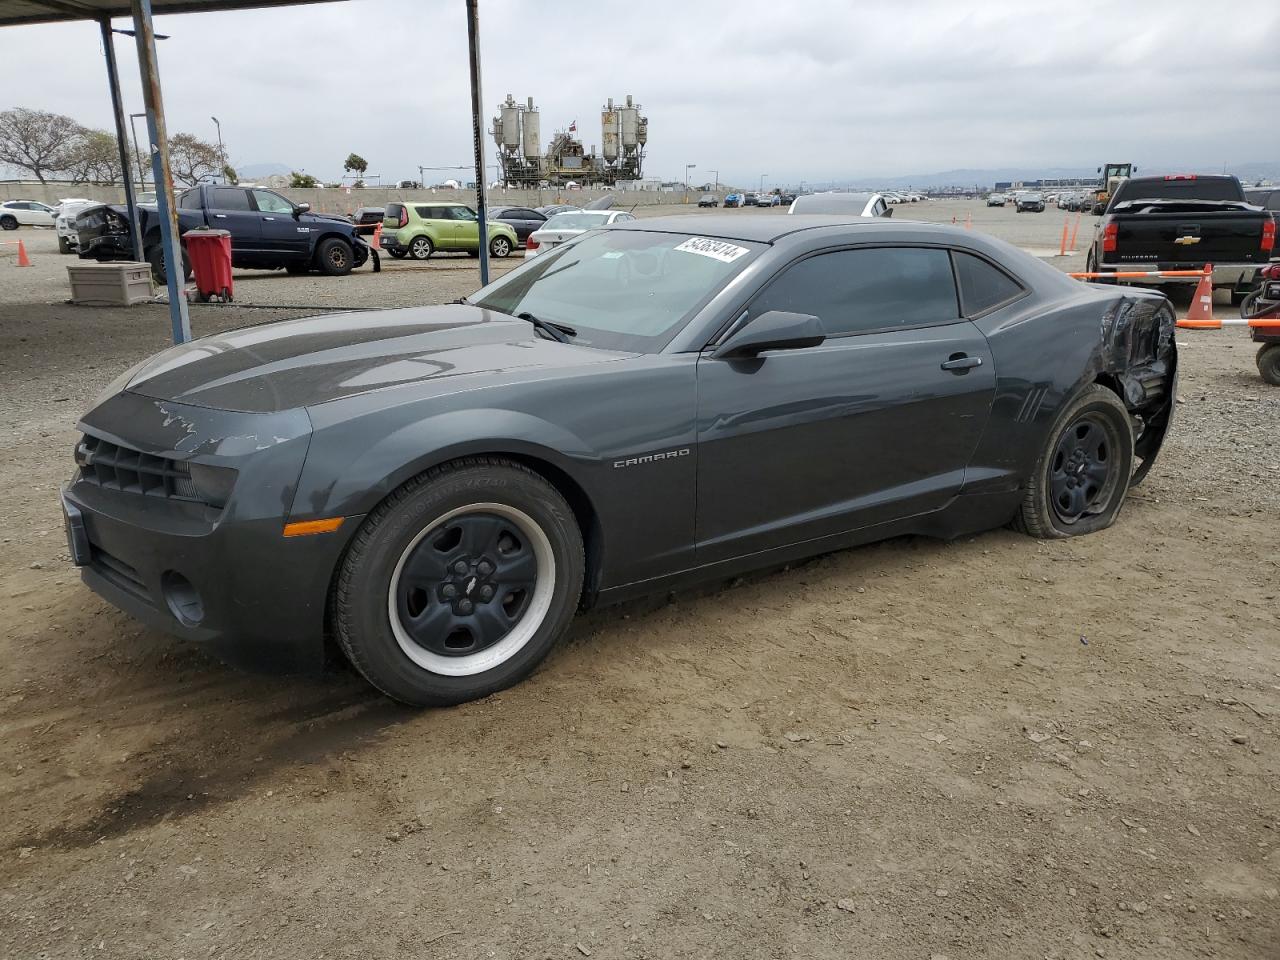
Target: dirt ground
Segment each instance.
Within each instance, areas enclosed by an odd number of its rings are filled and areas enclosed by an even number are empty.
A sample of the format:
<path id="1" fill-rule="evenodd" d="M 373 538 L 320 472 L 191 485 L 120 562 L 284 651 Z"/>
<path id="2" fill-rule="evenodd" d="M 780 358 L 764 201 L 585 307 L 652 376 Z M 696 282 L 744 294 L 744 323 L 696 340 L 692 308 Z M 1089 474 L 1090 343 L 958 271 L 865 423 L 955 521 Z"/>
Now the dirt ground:
<path id="1" fill-rule="evenodd" d="M 0 259 L 0 538 L 0 958 L 674 958 L 1274 958 L 1280 956 L 1280 551 L 1280 392 L 1258 379 L 1248 338 L 1238 330 L 1182 336 L 1182 401 L 1166 453 L 1108 532 L 1046 544 L 1003 530 L 951 543 L 904 538 L 700 591 L 588 613 L 530 681 L 481 703 L 420 713 L 390 705 L 347 672 L 309 679 L 242 674 L 130 620 L 81 587 L 64 546 L 55 493 L 70 471 L 76 416 L 119 371 L 165 343 L 164 307 L 93 311 L 63 305 L 65 278 L 49 234 L 25 230 L 35 268 Z M 197 333 L 302 314 L 279 304 L 346 306 L 446 301 L 475 288 L 474 263 L 445 259 L 337 280 L 237 275 L 239 298 L 271 309 L 192 307 Z M 1016 216 L 975 204 L 932 204 L 909 214 L 945 220 L 957 214 L 1027 247 L 1056 247 L 1062 215 Z"/>

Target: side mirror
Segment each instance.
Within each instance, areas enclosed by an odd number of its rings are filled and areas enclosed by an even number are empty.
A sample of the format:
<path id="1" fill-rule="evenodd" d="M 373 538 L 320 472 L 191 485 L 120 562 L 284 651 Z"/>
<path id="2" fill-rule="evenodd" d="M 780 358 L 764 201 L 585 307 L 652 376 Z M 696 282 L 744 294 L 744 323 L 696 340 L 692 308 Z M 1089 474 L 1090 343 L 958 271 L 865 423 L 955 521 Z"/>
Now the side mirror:
<path id="1" fill-rule="evenodd" d="M 881 216 L 885 218 L 891 218 L 894 213 L 894 207 L 886 205 L 885 212 Z"/>
<path id="2" fill-rule="evenodd" d="M 817 316 L 781 311 L 770 311 L 757 317 L 739 329 L 713 351 L 711 356 L 716 359 L 732 359 L 754 357 L 763 351 L 770 350 L 797 349 L 819 345 L 825 340 L 825 332 L 820 320 Z"/>
<path id="3" fill-rule="evenodd" d="M 298 215 L 309 212 L 311 208 L 309 203 L 300 203 L 295 205 L 295 215 Z"/>

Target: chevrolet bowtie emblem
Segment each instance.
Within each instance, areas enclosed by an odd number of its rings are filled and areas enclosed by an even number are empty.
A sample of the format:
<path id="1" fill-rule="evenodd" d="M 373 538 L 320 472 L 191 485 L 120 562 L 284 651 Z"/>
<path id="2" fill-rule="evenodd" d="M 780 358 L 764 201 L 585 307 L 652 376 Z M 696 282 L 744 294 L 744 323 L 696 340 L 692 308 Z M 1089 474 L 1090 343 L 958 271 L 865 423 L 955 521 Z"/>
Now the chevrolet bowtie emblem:
<path id="1" fill-rule="evenodd" d="M 1190 245 L 1199 243 L 1201 238 L 1198 236 L 1187 235 L 1179 237 L 1174 240 L 1174 244 L 1185 245 Z"/>

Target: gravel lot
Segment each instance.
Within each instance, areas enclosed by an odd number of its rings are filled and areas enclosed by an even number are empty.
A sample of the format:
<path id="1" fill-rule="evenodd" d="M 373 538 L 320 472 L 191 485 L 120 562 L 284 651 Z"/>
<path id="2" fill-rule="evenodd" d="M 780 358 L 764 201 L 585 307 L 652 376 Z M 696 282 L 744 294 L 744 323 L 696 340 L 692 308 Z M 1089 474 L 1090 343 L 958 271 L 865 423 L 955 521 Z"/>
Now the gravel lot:
<path id="1" fill-rule="evenodd" d="M 73 308 L 51 231 L 23 230 L 35 267 L 0 253 L 0 360 L 5 450 L 0 461 L 0 806 L 0 958 L 543 957 L 1226 958 L 1280 957 L 1280 639 L 1277 536 L 1280 392 L 1260 381 L 1241 330 L 1182 337 L 1182 401 L 1166 452 L 1113 529 L 1075 541 L 1043 543 L 1002 530 L 948 544 L 908 537 L 737 582 L 584 615 L 540 672 L 518 688 L 460 709 L 415 713 L 384 702 L 348 673 L 304 679 L 241 674 L 110 609 L 81 586 L 66 557 L 55 492 L 69 472 L 76 416 L 119 370 L 166 344 L 166 308 Z M 334 308 L 445 302 L 476 288 L 475 261 L 449 257 L 333 279 L 237 272 L 237 307 L 192 306 L 197 334 Z M 965 221 L 1040 253 L 1056 252 L 1064 217 L 941 202 L 900 207 L 896 216 Z M 1050 261 L 1079 269 L 1082 255 Z"/>

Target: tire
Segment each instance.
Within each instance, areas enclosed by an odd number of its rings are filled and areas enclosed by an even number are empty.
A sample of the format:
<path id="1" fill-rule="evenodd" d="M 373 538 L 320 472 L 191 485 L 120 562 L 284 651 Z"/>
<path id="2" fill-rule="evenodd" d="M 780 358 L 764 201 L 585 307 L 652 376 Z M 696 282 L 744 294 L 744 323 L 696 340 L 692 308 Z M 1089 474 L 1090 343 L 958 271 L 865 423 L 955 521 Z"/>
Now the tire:
<path id="1" fill-rule="evenodd" d="M 1086 268 L 1085 272 L 1090 273 L 1098 272 L 1098 266 L 1094 250 L 1091 248 L 1086 258 Z M 1097 278 L 1092 278 L 1089 282 L 1114 285 L 1117 281 L 1115 279 Z"/>
<path id="2" fill-rule="evenodd" d="M 469 458 L 425 472 L 396 490 L 366 518 L 344 557 L 333 592 L 330 615 L 334 633 L 350 661 L 369 682 L 389 697 L 414 706 L 449 706 L 486 696 L 521 681 L 542 661 L 573 618 L 580 597 L 585 563 L 581 535 L 569 505 L 544 478 L 521 465 L 495 458 Z"/>
<path id="3" fill-rule="evenodd" d="M 383 251 L 387 253 L 394 259 L 404 259 L 407 255 L 407 250 L 399 248 L 394 249 L 386 249 Z"/>
<path id="4" fill-rule="evenodd" d="M 503 259 L 510 255 L 513 246 L 508 237 L 500 235 L 491 239 L 489 245 L 489 249 L 491 256 L 499 259 Z"/>
<path id="5" fill-rule="evenodd" d="M 309 263 L 290 263 L 285 266 L 286 272 L 290 275 L 305 275 L 309 273 L 311 268 Z"/>
<path id="6" fill-rule="evenodd" d="M 350 273 L 354 265 L 354 253 L 350 243 L 338 237 L 330 237 L 321 241 L 316 250 L 315 261 L 320 271 L 327 276 L 344 276 Z"/>
<path id="7" fill-rule="evenodd" d="M 64 236 L 58 235 L 58 250 L 60 254 L 65 255 L 72 253 L 70 242 Z"/>
<path id="8" fill-rule="evenodd" d="M 1274 386 L 1280 386 L 1280 342 L 1271 344 L 1264 344 L 1259 350 L 1256 357 L 1256 362 L 1260 375 L 1265 382 Z"/>
<path id="9" fill-rule="evenodd" d="M 153 280 L 157 285 L 164 286 L 167 282 L 161 245 L 157 244 L 145 249 L 145 259 L 150 264 Z M 183 282 L 188 283 L 192 277 L 192 270 L 190 260 L 185 247 L 181 251 L 183 266 Z"/>
<path id="10" fill-rule="evenodd" d="M 425 261 L 431 257 L 434 251 L 434 247 L 431 240 L 428 236 L 422 235 L 414 238 L 410 241 L 408 253 L 414 260 Z"/>
<path id="11" fill-rule="evenodd" d="M 15 217 L 8 215 L 0 217 L 0 229 L 8 231 L 17 230 L 19 225 Z"/>
<path id="12" fill-rule="evenodd" d="M 1030 474 L 1022 502 L 1013 523 L 1015 529 L 1039 539 L 1065 538 L 1095 532 L 1111 525 L 1120 512 L 1129 487 L 1134 461 L 1134 440 L 1129 414 L 1116 394 L 1104 386 L 1092 384 L 1070 401 L 1056 418 Z"/>

